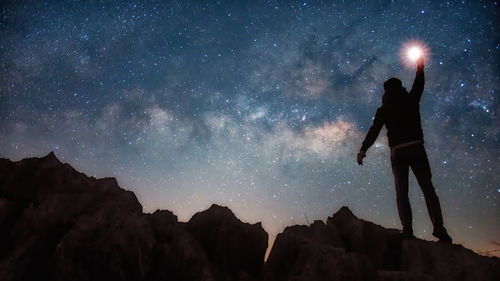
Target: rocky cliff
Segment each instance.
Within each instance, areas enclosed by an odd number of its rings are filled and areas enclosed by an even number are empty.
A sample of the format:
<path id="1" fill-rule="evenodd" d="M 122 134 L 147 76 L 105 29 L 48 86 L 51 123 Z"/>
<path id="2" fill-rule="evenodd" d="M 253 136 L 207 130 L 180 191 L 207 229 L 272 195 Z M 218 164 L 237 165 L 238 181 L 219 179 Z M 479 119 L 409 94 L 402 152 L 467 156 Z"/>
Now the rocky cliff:
<path id="1" fill-rule="evenodd" d="M 288 227 L 277 236 L 264 270 L 264 280 L 367 280 L 400 281 L 434 280 L 438 281 L 465 280 L 475 281 L 480 280 L 500 280 L 500 261 L 496 258 L 481 256 L 461 246 L 437 242 L 431 242 L 418 239 L 401 239 L 398 230 L 385 228 L 357 218 L 347 207 L 343 207 L 336 213 L 327 219 L 326 224 L 321 221 L 315 221 L 311 226 L 294 226 Z"/>
<path id="2" fill-rule="evenodd" d="M 267 280 L 494 280 L 499 280 L 500 266 L 499 260 L 480 256 L 458 245 L 449 245 L 419 240 L 400 240 L 396 230 L 386 229 L 356 217 L 345 207 L 328 219 L 326 223 L 318 221 L 309 226 L 294 226 L 286 228 L 277 238 L 265 265 L 264 260 L 268 236 L 259 223 L 251 225 L 240 221 L 228 208 L 214 205 L 207 210 L 196 214 L 187 223 L 179 222 L 176 216 L 169 211 L 157 211 L 152 214 L 144 214 L 141 206 L 132 192 L 121 189 L 114 178 L 96 179 L 85 175 L 62 163 L 52 153 L 42 158 L 30 158 L 15 162 L 0 158 L 0 280 Z"/>
<path id="3" fill-rule="evenodd" d="M 51 152 L 47 157 L 26 159 L 15 162 L 0 158 L 0 280 L 259 280 L 261 276 L 268 236 L 260 224 L 252 225 L 239 221 L 228 208 L 213 205 L 207 210 L 197 214 L 187 223 L 178 222 L 177 217 L 168 211 L 157 211 L 152 214 L 144 214 L 141 206 L 132 192 L 121 189 L 114 178 L 96 179 L 78 172 L 69 165 L 61 163 Z"/>

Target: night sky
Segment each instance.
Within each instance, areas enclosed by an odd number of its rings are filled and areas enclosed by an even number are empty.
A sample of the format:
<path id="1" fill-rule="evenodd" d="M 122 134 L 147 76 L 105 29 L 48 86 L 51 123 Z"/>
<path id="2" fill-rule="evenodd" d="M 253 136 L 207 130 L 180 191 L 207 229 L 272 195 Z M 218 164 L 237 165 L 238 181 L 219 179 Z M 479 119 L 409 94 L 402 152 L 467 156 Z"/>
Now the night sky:
<path id="1" fill-rule="evenodd" d="M 58 1 L 8 1 L 1 6 L 0 35 L 0 156 L 14 160 L 46 154 L 52 150 L 64 162 L 89 175 L 99 177 L 114 176 L 123 188 L 135 191 L 146 212 L 169 208 L 183 221 L 214 203 L 229 206 L 240 219 L 247 222 L 262 222 L 272 240 L 285 226 L 323 220 L 344 205 L 349 206 L 357 216 L 387 227 L 401 228 L 397 210 L 385 128 L 368 153 L 363 166 L 357 166 L 355 158 L 381 99 L 384 80 L 396 76 L 410 89 L 416 68 L 404 64 L 400 54 L 404 44 L 414 40 L 426 45 L 429 52 L 426 62 L 426 83 L 421 105 L 425 143 L 448 231 L 455 241 L 477 251 L 496 250 L 491 241 L 500 241 L 500 53 L 499 10 L 497 1 L 344 1 L 137 1 Z M 416 237 L 431 239 L 432 227 L 420 189 L 411 175 L 410 190 Z"/>

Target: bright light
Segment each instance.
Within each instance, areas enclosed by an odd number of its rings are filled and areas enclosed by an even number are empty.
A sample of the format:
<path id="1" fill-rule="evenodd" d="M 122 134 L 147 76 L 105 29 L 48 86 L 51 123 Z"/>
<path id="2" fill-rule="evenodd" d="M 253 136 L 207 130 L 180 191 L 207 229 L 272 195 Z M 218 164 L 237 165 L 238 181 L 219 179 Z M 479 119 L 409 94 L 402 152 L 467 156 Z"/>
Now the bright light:
<path id="1" fill-rule="evenodd" d="M 411 47 L 408 51 L 407 55 L 410 60 L 415 62 L 416 61 L 422 56 L 422 50 L 420 48 L 416 47 Z"/>
<path id="2" fill-rule="evenodd" d="M 421 42 L 416 40 L 412 40 L 403 44 L 402 48 L 400 50 L 400 56 L 405 66 L 410 67 L 414 67 L 417 60 L 423 57 L 425 62 L 427 62 L 430 55 L 429 49 Z"/>

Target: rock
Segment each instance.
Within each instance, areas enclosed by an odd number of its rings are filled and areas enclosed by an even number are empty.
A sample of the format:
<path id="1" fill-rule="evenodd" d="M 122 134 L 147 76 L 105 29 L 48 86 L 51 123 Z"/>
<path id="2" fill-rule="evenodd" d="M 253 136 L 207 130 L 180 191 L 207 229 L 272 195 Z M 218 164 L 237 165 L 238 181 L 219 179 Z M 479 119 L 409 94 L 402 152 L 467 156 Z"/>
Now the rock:
<path id="1" fill-rule="evenodd" d="M 122 189 L 114 178 L 95 179 L 73 169 L 70 165 L 62 163 L 51 153 L 44 158 L 30 158 L 15 162 L 0 158 L 0 280 L 176 280 L 203 281 L 356 280 L 406 281 L 421 280 L 500 280 L 500 259 L 481 256 L 459 245 L 450 245 L 417 239 L 401 240 L 396 229 L 387 229 L 356 217 L 347 207 L 343 207 L 325 222 L 316 221 L 310 226 L 290 226 L 278 234 L 266 264 L 264 259 L 268 238 L 260 223 L 254 224 L 242 223 L 228 208 L 214 205 L 205 211 L 195 214 L 188 223 L 180 222 L 171 211 L 158 210 L 151 214 L 143 214 L 142 207 L 133 193 Z"/>
<path id="2" fill-rule="evenodd" d="M 496 258 L 490 258 L 478 255 L 459 245 L 450 245 L 437 242 L 424 241 L 419 239 L 403 240 L 399 237 L 399 231 L 382 227 L 358 218 L 346 207 L 342 207 L 338 212 L 328 219 L 326 224 L 320 221 L 315 222 L 309 226 L 295 226 L 287 227 L 284 232 L 278 235 L 272 249 L 264 270 L 264 280 L 385 280 L 468 280 L 472 281 L 483 280 L 499 280 L 500 274 L 500 261 Z"/>
<path id="3" fill-rule="evenodd" d="M 422 280 L 428 279 L 429 280 L 441 280 L 445 281 L 458 280 L 468 280 L 472 281 L 483 280 L 500 280 L 500 260 L 497 258 L 492 258 L 478 255 L 460 245 L 452 245 L 436 242 L 430 242 L 418 239 L 403 241 L 401 253 L 401 270 L 406 271 L 408 276 L 421 276 Z"/>
<path id="4" fill-rule="evenodd" d="M 218 280 L 238 280 L 248 278 L 260 278 L 262 268 L 264 261 L 264 257 L 267 247 L 268 235 L 263 229 L 260 223 L 251 225 L 246 223 L 242 223 L 231 211 L 229 208 L 212 205 L 208 210 L 195 214 L 186 225 L 187 228 L 200 243 L 207 254 L 209 260 L 219 268 Z"/>
<path id="5" fill-rule="evenodd" d="M 260 276 L 267 242 L 267 235 L 260 226 L 244 224 L 234 217 L 230 218 L 221 213 L 198 216 L 192 229 L 196 235 L 192 234 L 186 224 L 177 221 L 177 217 L 168 211 L 157 211 L 152 214 L 143 214 L 142 207 L 133 193 L 120 188 L 114 178 L 95 179 L 78 172 L 69 165 L 62 163 L 51 153 L 42 158 L 30 158 L 15 162 L 0 158 L 0 280 L 193 280 L 223 280 L 219 276 L 226 276 L 232 280 L 253 280 L 254 276 Z M 225 264 L 207 252 L 206 240 L 199 225 L 207 227 L 215 237 L 229 240 L 234 237 L 247 239 L 247 243 L 256 243 L 256 249 L 264 249 L 262 253 L 258 251 L 248 252 L 246 258 L 235 259 L 234 263 Z M 220 257 L 234 257 L 235 253 L 244 253 L 251 245 L 232 242 L 230 248 L 221 248 L 216 251 Z M 239 273 L 235 278 L 231 278 L 233 272 Z M 214 219 L 213 215 L 223 217 Z M 221 222 L 215 227 L 211 224 Z M 256 264 L 249 264 L 257 260 Z"/>
<path id="6" fill-rule="evenodd" d="M 378 225 L 359 219 L 346 207 L 342 207 L 337 213 L 327 219 L 327 225 L 331 228 L 336 229 L 341 238 L 342 246 L 346 251 L 359 253 L 369 258 L 373 265 L 377 268 L 388 270 L 393 270 L 399 268 L 401 259 L 400 255 L 401 243 L 401 239 L 399 239 L 399 231 L 394 229 L 386 229 Z"/>
<path id="7" fill-rule="evenodd" d="M 353 252 L 348 252 L 342 247 L 342 243 L 338 231 L 334 228 L 326 226 L 322 221 L 316 221 L 310 226 L 297 226 L 287 227 L 283 233 L 278 234 L 265 267 L 264 276 L 264 280 L 294 280 L 299 281 L 304 280 L 376 280 L 377 273 L 375 268 L 366 256 Z"/>

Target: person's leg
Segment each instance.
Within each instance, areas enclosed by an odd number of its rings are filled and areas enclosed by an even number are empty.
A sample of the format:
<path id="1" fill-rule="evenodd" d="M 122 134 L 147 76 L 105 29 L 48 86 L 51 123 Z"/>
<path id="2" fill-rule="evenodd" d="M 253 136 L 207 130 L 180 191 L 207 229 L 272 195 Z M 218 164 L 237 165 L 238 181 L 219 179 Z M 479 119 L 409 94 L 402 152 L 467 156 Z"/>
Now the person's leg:
<path id="1" fill-rule="evenodd" d="M 412 149 L 412 158 L 410 164 L 412 170 L 415 175 L 419 185 L 424 195 L 429 215 L 434 226 L 443 225 L 443 221 L 441 212 L 440 203 L 431 180 L 432 176 L 427 156 L 423 145 L 415 145 Z"/>
<path id="2" fill-rule="evenodd" d="M 439 200 L 431 180 L 432 176 L 427 156 L 423 145 L 417 145 L 412 148 L 412 158 L 410 162 L 411 168 L 417 179 L 419 185 L 423 193 L 429 215 L 434 226 L 434 231 L 433 235 L 445 241 L 451 241 L 443 225 L 443 219 Z"/>
<path id="3" fill-rule="evenodd" d="M 392 169 L 394 177 L 396 193 L 397 202 L 397 206 L 400 219 L 403 226 L 403 235 L 407 235 L 409 237 L 413 236 L 412 221 L 412 215 L 410 201 L 409 203 L 408 190 L 409 185 L 408 182 L 409 166 L 403 154 L 403 153 L 397 151 L 392 153 L 391 154 L 391 161 Z"/>

